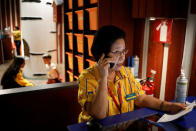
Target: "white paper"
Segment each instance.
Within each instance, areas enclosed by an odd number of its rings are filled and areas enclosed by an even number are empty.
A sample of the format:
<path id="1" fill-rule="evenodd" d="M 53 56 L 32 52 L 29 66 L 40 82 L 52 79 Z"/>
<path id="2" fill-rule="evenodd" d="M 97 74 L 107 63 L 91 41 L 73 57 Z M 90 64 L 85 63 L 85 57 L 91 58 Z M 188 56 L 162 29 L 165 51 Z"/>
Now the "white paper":
<path id="1" fill-rule="evenodd" d="M 181 117 L 182 116 L 183 116 L 188 113 L 191 112 L 194 107 L 195 106 L 196 106 L 195 100 L 194 102 L 188 104 L 188 105 L 185 110 L 183 110 L 176 114 L 172 115 L 165 114 L 156 122 L 167 122 L 172 121 L 176 119 Z"/>

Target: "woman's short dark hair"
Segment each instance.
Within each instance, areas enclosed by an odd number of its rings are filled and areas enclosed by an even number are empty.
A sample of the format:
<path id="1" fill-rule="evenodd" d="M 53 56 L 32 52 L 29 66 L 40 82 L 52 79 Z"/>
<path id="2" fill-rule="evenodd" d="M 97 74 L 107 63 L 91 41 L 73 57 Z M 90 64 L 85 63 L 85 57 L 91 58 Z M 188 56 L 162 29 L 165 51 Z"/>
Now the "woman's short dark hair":
<path id="1" fill-rule="evenodd" d="M 125 39 L 125 32 L 119 28 L 115 26 L 110 25 L 108 26 L 104 26 L 98 30 L 95 34 L 94 40 L 91 48 L 91 53 L 92 51 L 93 56 L 95 59 L 95 61 L 98 61 L 103 53 L 107 56 L 111 49 L 112 44 L 118 39 L 122 38 Z"/>

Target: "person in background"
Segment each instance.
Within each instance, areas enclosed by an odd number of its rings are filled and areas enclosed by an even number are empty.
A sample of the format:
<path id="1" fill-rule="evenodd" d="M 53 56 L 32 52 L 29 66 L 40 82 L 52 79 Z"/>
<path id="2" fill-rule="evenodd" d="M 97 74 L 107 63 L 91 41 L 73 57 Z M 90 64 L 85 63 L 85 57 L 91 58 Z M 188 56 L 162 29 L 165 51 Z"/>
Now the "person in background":
<path id="1" fill-rule="evenodd" d="M 13 32 L 12 33 L 14 37 L 14 41 L 16 46 L 17 55 L 21 56 L 20 55 L 22 54 L 20 54 L 21 40 L 21 32 L 18 26 L 15 26 L 15 28 Z"/>
<path id="2" fill-rule="evenodd" d="M 51 56 L 50 54 L 44 54 L 43 57 L 42 56 L 44 62 L 46 66 L 46 68 L 48 71 L 48 79 L 47 84 L 57 83 L 61 83 L 61 80 L 59 76 L 60 76 L 55 64 L 51 62 L 52 57 Z"/>
<path id="3" fill-rule="evenodd" d="M 15 57 L 14 60 L 3 75 L 2 79 L 1 80 L 1 84 L 3 87 L 3 89 L 19 88 L 21 87 L 30 86 L 34 86 L 34 84 L 23 78 L 22 73 L 22 67 L 23 69 L 25 65 L 25 61 L 23 57 L 17 56 L 19 57 Z"/>
<path id="4" fill-rule="evenodd" d="M 82 110 L 79 116 L 79 122 L 84 122 L 89 120 L 93 118 L 98 119 L 103 119 L 109 116 L 115 115 L 128 112 L 133 111 L 135 105 L 139 107 L 146 107 L 168 112 L 175 113 L 185 108 L 186 105 L 178 103 L 172 103 L 165 101 L 161 100 L 151 96 L 145 95 L 139 82 L 135 80 L 135 79 L 129 68 L 124 66 L 125 56 L 128 51 L 125 45 L 125 34 L 122 30 L 117 27 L 113 26 L 104 26 L 96 32 L 91 51 L 95 60 L 98 63 L 88 68 L 83 71 L 79 77 L 78 101 L 82 108 Z"/>

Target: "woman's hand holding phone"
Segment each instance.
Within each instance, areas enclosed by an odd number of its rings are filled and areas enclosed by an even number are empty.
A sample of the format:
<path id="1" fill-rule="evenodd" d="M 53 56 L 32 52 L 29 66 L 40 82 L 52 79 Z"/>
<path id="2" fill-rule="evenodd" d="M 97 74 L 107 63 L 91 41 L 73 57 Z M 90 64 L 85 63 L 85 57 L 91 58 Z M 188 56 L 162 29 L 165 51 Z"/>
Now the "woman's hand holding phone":
<path id="1" fill-rule="evenodd" d="M 105 54 L 102 54 L 102 55 L 98 62 L 98 66 L 99 78 L 103 79 L 106 78 L 107 80 L 108 74 L 108 70 L 110 67 L 110 63 L 114 62 L 113 61 L 113 58 L 105 58 Z"/>

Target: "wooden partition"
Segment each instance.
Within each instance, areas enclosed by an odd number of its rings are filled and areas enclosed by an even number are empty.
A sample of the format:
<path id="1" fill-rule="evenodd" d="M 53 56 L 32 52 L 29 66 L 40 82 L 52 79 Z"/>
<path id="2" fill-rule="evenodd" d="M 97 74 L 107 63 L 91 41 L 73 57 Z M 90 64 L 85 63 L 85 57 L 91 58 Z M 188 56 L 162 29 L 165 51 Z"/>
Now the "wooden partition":
<path id="1" fill-rule="evenodd" d="M 65 130 L 67 125 L 77 123 L 79 112 L 80 114 L 80 106 L 77 101 L 77 95 L 78 85 L 76 82 L 70 83 L 72 82 L 66 82 L 68 83 L 52 84 L 46 85 L 38 87 L 27 87 L 15 89 L 0 90 L 0 102 L 1 106 L 0 108 L 1 116 L 0 114 L 1 119 L 1 123 L 0 130 L 10 128 L 17 130 L 25 129 L 26 130 L 38 130 L 43 129 L 43 130 L 47 129 L 58 130 Z"/>
<path id="2" fill-rule="evenodd" d="M 185 38 L 186 26 L 186 20 L 174 20 L 173 24 L 172 35 L 172 42 L 170 46 L 169 44 L 168 60 L 167 73 L 166 80 L 165 95 L 165 99 L 169 101 L 174 100 L 176 85 L 176 80 L 177 78 L 180 74 L 182 62 L 184 47 Z"/>
<path id="3" fill-rule="evenodd" d="M 196 96 L 196 34 L 195 36 L 195 44 L 194 49 L 193 60 L 191 74 L 189 87 L 188 94 L 190 96 Z"/>
<path id="4" fill-rule="evenodd" d="M 152 21 L 151 20 L 150 25 L 149 38 L 148 53 L 147 70 L 147 76 L 151 74 L 151 69 L 155 70 L 156 72 L 155 78 L 154 79 L 155 87 L 154 96 L 159 98 L 160 93 L 161 77 L 162 73 L 163 59 L 164 45 L 159 43 L 155 43 L 153 40 L 154 36 L 153 37 L 154 33 L 153 30 L 154 26 L 154 22 Z"/>
<path id="5" fill-rule="evenodd" d="M 0 42 L 0 64 L 3 64 L 4 62 L 3 49 L 3 44 L 1 39 Z"/>
<path id="6" fill-rule="evenodd" d="M 127 64 L 127 56 L 132 56 L 134 52 L 134 37 L 135 39 L 134 31 L 138 27 L 134 27 L 134 24 L 138 21 L 136 20 L 135 22 L 133 18 L 132 20 L 131 7 L 131 2 L 133 1 L 127 0 L 100 0 L 99 3 L 99 27 L 101 27 L 105 25 L 113 25 L 118 27 L 124 31 L 125 31 L 126 35 L 126 41 L 125 39 L 126 47 L 129 51 L 126 57 L 125 64 L 126 66 Z M 138 45 L 138 43 L 135 44 Z"/>
<path id="7" fill-rule="evenodd" d="M 10 27 L 10 30 L 12 26 L 13 30 L 16 25 L 20 27 L 20 0 L 0 0 L 0 13 L 1 17 L 0 20 L 0 24 L 2 24 L 2 27 L 0 27 L 0 31 L 1 29 L 2 31 L 6 28 Z M 10 35 L 9 38 L 3 39 L 0 42 L 0 64 L 1 64 L 5 61 L 3 60 L 8 60 L 12 59 L 13 55 L 12 50 L 12 45 Z"/>

